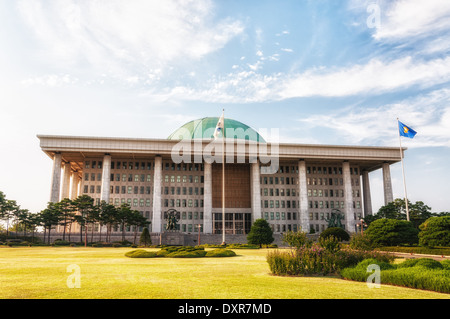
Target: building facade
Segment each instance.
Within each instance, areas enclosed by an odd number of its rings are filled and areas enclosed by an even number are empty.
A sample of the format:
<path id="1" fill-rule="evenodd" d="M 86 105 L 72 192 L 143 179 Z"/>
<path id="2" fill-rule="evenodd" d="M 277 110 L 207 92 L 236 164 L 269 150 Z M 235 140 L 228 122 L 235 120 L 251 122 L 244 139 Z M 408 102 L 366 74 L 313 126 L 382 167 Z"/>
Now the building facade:
<path id="1" fill-rule="evenodd" d="M 212 137 L 218 118 L 205 118 L 190 122 L 177 130 L 167 139 L 119 138 L 39 135 L 41 149 L 53 160 L 50 201 L 56 202 L 64 198 L 75 198 L 84 194 L 93 197 L 98 204 L 102 200 L 118 206 L 127 203 L 151 221 L 151 232 L 158 233 L 165 231 L 164 212 L 174 209 L 180 212 L 180 232 L 187 233 L 221 234 L 223 229 L 222 206 L 222 182 L 225 181 L 225 234 L 247 234 L 254 220 L 263 218 L 267 220 L 275 233 L 298 230 L 320 232 L 326 229 L 331 213 L 338 211 L 343 215 L 342 225 L 350 232 L 355 232 L 359 221 L 363 216 L 372 214 L 369 173 L 382 168 L 385 204 L 393 200 L 390 170 L 390 165 L 400 161 L 399 148 L 383 147 L 289 144 L 283 143 L 267 143 L 258 133 L 242 123 L 229 119 L 225 119 L 225 127 L 233 129 L 232 134 L 225 134 L 224 139 L 213 140 Z M 225 161 L 225 175 L 223 180 L 223 165 Z M 78 227 L 72 227 L 73 232 L 79 231 Z"/>

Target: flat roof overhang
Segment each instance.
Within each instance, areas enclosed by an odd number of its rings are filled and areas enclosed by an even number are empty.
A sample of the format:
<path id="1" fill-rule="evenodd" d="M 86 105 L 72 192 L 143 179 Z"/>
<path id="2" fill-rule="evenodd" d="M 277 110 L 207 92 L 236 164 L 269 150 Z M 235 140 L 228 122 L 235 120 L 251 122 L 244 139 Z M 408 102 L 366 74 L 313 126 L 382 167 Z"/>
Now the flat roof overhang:
<path id="1" fill-rule="evenodd" d="M 95 137 L 83 136 L 37 135 L 40 141 L 40 148 L 52 159 L 55 153 L 61 153 L 63 161 L 73 163 L 72 168 L 76 171 L 82 171 L 84 158 L 101 157 L 107 153 L 116 158 L 150 159 L 158 155 L 169 160 L 175 147 L 190 152 L 192 157 L 201 156 L 211 151 L 212 143 L 217 143 L 218 148 L 223 143 L 219 140 L 215 142 L 211 140 L 184 140 L 181 145 L 178 140 L 138 138 Z M 237 154 L 248 159 L 249 155 L 260 154 L 265 154 L 269 156 L 274 156 L 278 153 L 279 161 L 288 161 L 309 160 L 319 163 L 339 163 L 343 161 L 349 161 L 359 166 L 362 170 L 373 171 L 379 169 L 383 163 L 395 164 L 400 161 L 400 149 L 396 147 L 366 146 L 332 145 L 279 143 L 281 144 L 267 143 L 261 143 L 240 140 L 231 148 L 225 147 L 227 152 L 233 151 L 236 158 Z M 402 156 L 407 148 L 402 148 Z"/>

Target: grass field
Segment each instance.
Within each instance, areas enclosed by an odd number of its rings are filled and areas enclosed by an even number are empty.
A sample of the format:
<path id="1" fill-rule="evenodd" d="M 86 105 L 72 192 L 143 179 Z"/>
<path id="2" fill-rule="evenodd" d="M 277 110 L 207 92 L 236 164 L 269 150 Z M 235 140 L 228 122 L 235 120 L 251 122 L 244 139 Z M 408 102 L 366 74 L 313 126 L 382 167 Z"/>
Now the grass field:
<path id="1" fill-rule="evenodd" d="M 239 256 L 227 258 L 196 258 L 190 259 L 160 258 L 142 259 L 128 258 L 123 255 L 133 249 L 125 248 L 14 247 L 16 248 L 0 248 L 0 299 L 7 299 L 131 299 L 297 299 L 412 299 L 450 299 L 450 295 L 392 286 L 383 286 L 379 288 L 369 288 L 365 283 L 349 281 L 330 277 L 279 277 L 270 275 L 266 257 L 267 250 L 234 250 Z M 67 271 L 68 265 L 78 265 L 81 272 L 81 288 L 71 288 L 67 287 L 67 279 L 72 273 Z"/>

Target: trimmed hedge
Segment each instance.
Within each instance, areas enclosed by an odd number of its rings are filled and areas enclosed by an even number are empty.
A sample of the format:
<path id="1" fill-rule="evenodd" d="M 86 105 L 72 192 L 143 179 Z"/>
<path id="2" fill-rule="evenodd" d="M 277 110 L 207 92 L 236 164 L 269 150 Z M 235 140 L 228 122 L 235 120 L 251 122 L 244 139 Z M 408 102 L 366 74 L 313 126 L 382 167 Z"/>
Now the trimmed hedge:
<path id="1" fill-rule="evenodd" d="M 412 288 L 430 290 L 445 293 L 450 293 L 450 261 L 446 260 L 441 262 L 427 258 L 422 258 L 418 259 L 409 259 L 397 265 L 383 263 L 376 260 L 372 260 L 368 259 L 361 262 L 353 268 L 346 268 L 341 271 L 341 276 L 346 279 L 361 281 L 366 281 L 371 272 L 367 272 L 367 266 L 371 264 L 378 264 L 381 270 L 380 277 L 381 283 L 402 286 Z"/>
<path id="2" fill-rule="evenodd" d="M 151 252 L 141 249 L 137 249 L 139 250 L 135 250 L 125 253 L 126 258 L 127 257 L 134 258 L 151 258 L 156 257 L 156 253 L 155 252 Z"/>
<path id="3" fill-rule="evenodd" d="M 236 256 L 235 252 L 231 250 L 225 249 L 216 249 L 206 252 L 203 247 L 179 246 L 181 247 L 171 246 L 167 246 L 156 252 L 149 252 L 145 250 L 141 249 L 134 250 L 126 253 L 125 256 L 132 258 L 152 258 L 156 257 L 177 258 L 190 258 L 213 257 L 229 257 Z"/>
<path id="4" fill-rule="evenodd" d="M 220 249 L 215 249 L 207 252 L 206 255 L 206 257 L 231 257 L 236 256 L 236 253 L 234 251 L 226 249 L 222 249 L 218 248 Z"/>

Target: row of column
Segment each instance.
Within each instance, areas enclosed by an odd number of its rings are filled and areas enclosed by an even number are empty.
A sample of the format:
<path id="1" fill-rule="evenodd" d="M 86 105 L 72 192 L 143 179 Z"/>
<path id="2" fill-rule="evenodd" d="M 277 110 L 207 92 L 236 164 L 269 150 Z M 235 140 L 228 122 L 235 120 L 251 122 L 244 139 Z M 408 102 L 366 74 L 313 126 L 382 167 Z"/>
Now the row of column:
<path id="1" fill-rule="evenodd" d="M 50 202 L 57 202 L 65 198 L 75 199 L 78 196 L 81 179 L 78 172 L 72 170 L 70 162 L 62 162 L 62 155 L 59 153 L 55 153 L 53 161 L 52 176 L 51 187 Z"/>
<path id="2" fill-rule="evenodd" d="M 61 154 L 57 152 L 54 156 L 52 175 L 52 181 L 50 201 L 56 202 L 64 198 L 77 198 L 80 179 L 77 172 L 72 172 L 70 163 L 63 163 Z M 161 156 L 156 156 L 155 160 L 153 202 L 153 215 L 151 227 L 153 232 L 161 232 L 162 218 L 162 197 L 161 193 L 162 171 L 162 160 Z M 299 217 L 301 229 L 305 231 L 309 231 L 309 213 L 307 189 L 306 164 L 305 160 L 298 161 L 299 173 Z M 212 233 L 212 164 L 204 162 L 204 233 Z M 260 181 L 261 171 L 259 162 L 251 163 L 251 199 L 252 217 L 253 221 L 257 219 L 263 218 L 261 204 L 261 188 Z M 352 191 L 350 168 L 350 161 L 344 161 L 342 165 L 343 169 L 344 191 L 346 229 L 353 230 L 355 225 Z M 109 203 L 110 195 L 111 158 L 110 154 L 105 154 L 103 160 L 103 166 L 101 190 L 101 199 Z M 369 177 L 368 171 L 362 171 L 363 204 L 365 215 L 372 215 L 372 208 Z M 383 175 L 384 196 L 385 204 L 393 201 L 393 195 L 389 163 L 383 163 L 382 167 Z M 72 187 L 70 195 L 70 180 L 72 180 Z M 61 180 L 61 175 L 62 167 L 64 172 Z"/>

